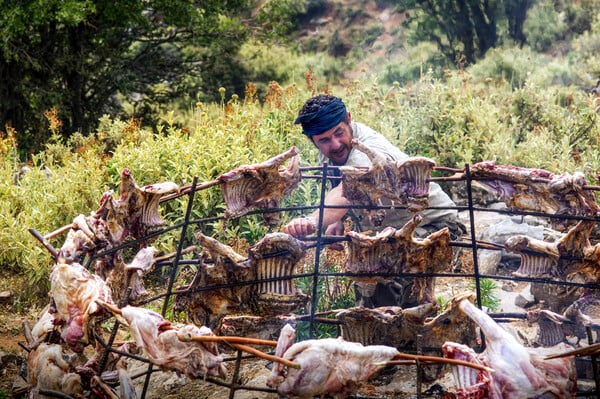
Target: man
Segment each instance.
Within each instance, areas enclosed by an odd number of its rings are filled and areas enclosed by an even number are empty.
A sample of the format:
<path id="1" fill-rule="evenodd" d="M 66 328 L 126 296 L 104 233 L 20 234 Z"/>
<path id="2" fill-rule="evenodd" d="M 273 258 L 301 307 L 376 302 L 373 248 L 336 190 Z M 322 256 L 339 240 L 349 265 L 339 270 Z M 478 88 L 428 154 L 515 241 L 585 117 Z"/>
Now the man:
<path id="1" fill-rule="evenodd" d="M 295 123 L 301 125 L 304 133 L 320 151 L 319 160 L 335 166 L 370 166 L 371 162 L 366 154 L 352 147 L 351 142 L 355 137 L 367 146 L 384 154 L 392 160 L 402 161 L 410 157 L 392 144 L 381 134 L 361 123 L 354 122 L 341 99 L 330 95 L 318 95 L 306 101 L 299 113 Z M 389 306 L 397 306 L 408 307 L 417 305 L 410 294 L 413 279 L 397 279 L 384 283 L 378 283 L 374 293 L 364 296 L 360 285 L 355 288 L 358 303 L 368 307 Z M 458 219 L 456 209 L 428 209 L 421 212 L 423 220 L 415 234 L 423 236 L 447 226 L 455 236 L 464 233 L 464 228 Z M 302 237 L 315 233 L 320 212 L 317 210 L 308 216 L 294 219 L 283 227 L 283 231 L 295 237 Z M 323 216 L 323 225 L 326 229 L 325 235 L 342 235 L 344 231 L 343 219 L 349 209 L 341 208 L 325 208 Z M 437 183 L 431 182 L 430 186 L 429 207 L 451 208 L 455 206 L 453 202 Z M 384 226 L 402 227 L 414 215 L 405 209 L 391 209 L 386 211 Z M 326 194 L 325 206 L 350 206 L 350 202 L 343 196 L 341 183 L 337 185 Z M 361 215 L 358 222 L 361 230 L 377 230 L 365 215 Z"/>

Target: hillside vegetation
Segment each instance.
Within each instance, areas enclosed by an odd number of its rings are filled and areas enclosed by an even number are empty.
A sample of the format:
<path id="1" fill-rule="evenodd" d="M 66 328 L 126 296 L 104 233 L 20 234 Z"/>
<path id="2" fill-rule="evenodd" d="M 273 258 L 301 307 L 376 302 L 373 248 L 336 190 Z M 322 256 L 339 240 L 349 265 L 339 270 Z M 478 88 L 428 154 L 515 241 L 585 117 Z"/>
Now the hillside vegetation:
<path id="1" fill-rule="evenodd" d="M 185 186 L 197 177 L 199 182 L 208 181 L 240 165 L 260 162 L 295 145 L 301 150 L 303 166 L 316 164 L 316 151 L 293 123 L 300 106 L 309 96 L 326 91 L 342 97 L 355 119 L 370 124 L 411 155 L 422 155 L 434 158 L 439 166 L 456 167 L 488 159 L 501 164 L 542 168 L 557 173 L 583 171 L 594 185 L 600 169 L 600 131 L 596 98 L 590 91 L 600 73 L 595 59 L 600 41 L 600 24 L 596 17 L 590 30 L 544 51 L 534 51 L 530 46 L 495 48 L 473 66 L 457 69 L 435 61 L 435 48 L 427 42 L 412 46 L 397 43 L 390 35 L 400 16 L 391 14 L 391 8 L 377 8 L 377 2 L 369 2 L 361 26 L 382 22 L 375 40 L 360 42 L 347 35 L 351 47 L 344 59 L 321 53 L 322 40 L 331 44 L 334 30 L 325 35 L 339 15 L 336 11 L 353 9 L 332 7 L 321 24 L 314 20 L 305 26 L 323 26 L 324 36 L 318 40 L 304 30 L 297 44 L 314 46 L 302 56 L 288 48 L 248 43 L 242 50 L 248 61 L 261 64 L 262 70 L 284 68 L 281 81 L 247 82 L 243 93 L 233 93 L 215 86 L 221 101 L 204 102 L 189 98 L 179 99 L 169 108 L 156 108 L 156 124 L 149 126 L 137 118 L 102 117 L 95 132 L 65 137 L 57 110 L 45 112 L 50 139 L 42 150 L 24 161 L 20 156 L 17 132 L 8 128 L 0 134 L 0 268 L 3 277 L 12 277 L 12 309 L 19 312 L 35 303 L 45 303 L 52 258 L 28 230 L 32 227 L 44 235 L 70 223 L 77 214 L 88 214 L 96 209 L 102 193 L 110 189 L 117 191 L 120 171 L 129 167 L 139 186 L 169 180 Z M 218 187 L 200 191 L 193 209 L 194 217 L 220 216 L 225 208 Z M 225 241 L 237 236 L 251 241 L 266 231 L 250 216 L 221 231 L 216 221 L 213 234 L 222 234 Z M 184 213 L 186 197 L 180 197 L 160 209 L 169 224 L 176 223 Z M 308 204 L 318 196 L 312 187 L 303 184 L 285 204 Z M 174 238 L 164 235 L 156 244 L 164 252 L 174 251 Z M 57 248 L 65 237 L 58 236 L 52 243 Z M 362 4 L 352 1 L 348 7 Z M 293 215 L 284 215 L 282 223 Z"/>

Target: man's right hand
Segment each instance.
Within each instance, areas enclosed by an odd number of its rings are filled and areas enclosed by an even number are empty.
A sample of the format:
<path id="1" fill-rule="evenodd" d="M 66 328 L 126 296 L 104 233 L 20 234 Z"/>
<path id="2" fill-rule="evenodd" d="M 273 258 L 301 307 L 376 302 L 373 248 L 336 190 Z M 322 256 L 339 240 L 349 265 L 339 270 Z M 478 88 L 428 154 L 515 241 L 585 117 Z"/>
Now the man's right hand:
<path id="1" fill-rule="evenodd" d="M 300 217 L 292 220 L 286 225 L 282 227 L 283 232 L 291 235 L 296 238 L 301 237 L 305 237 L 312 234 L 316 233 L 316 224 L 314 220 L 310 217 Z"/>

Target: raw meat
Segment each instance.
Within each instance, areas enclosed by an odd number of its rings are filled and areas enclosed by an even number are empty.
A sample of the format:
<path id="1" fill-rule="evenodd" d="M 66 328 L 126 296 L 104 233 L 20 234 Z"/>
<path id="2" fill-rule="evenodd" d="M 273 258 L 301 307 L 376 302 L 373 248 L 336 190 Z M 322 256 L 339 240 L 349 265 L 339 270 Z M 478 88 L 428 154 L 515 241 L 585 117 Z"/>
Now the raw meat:
<path id="1" fill-rule="evenodd" d="M 297 186 L 300 180 L 300 157 L 296 147 L 291 147 L 288 151 L 271 158 L 264 162 L 250 165 L 244 165 L 221 175 L 217 179 L 221 184 L 221 189 L 226 206 L 225 217 L 230 218 L 241 216 L 256 208 L 266 210 L 278 208 L 283 197 L 290 194 Z M 264 213 L 265 222 L 269 225 L 276 225 L 278 221 L 278 213 Z M 281 165 L 288 160 L 290 160 L 289 167 L 280 170 Z"/>
<path id="2" fill-rule="evenodd" d="M 429 201 L 429 181 L 431 170 L 436 166 L 435 161 L 424 157 L 412 157 L 402 162 L 389 160 L 385 155 L 366 146 L 357 139 L 352 139 L 353 147 L 366 154 L 373 164 L 368 168 L 349 166 L 341 166 L 343 194 L 353 205 L 372 207 L 383 205 L 382 199 L 390 200 L 394 204 L 406 206 L 410 212 L 418 212 L 428 207 Z M 374 226 L 381 226 L 386 213 L 384 209 L 369 210 L 369 216 Z"/>
<path id="3" fill-rule="evenodd" d="M 132 338 L 154 364 L 165 369 L 176 371 L 185 375 L 190 378 L 200 378 L 207 375 L 221 377 L 226 376 L 226 371 L 222 363 L 222 359 L 218 352 L 217 345 L 213 343 L 202 343 L 190 341 L 189 339 L 181 340 L 180 335 L 187 338 L 197 336 L 214 335 L 208 327 L 200 327 L 193 325 L 174 325 L 159 314 L 151 310 L 138 307 L 129 306 L 119 309 L 104 303 L 114 314 L 122 316 L 129 328 Z"/>
<path id="4" fill-rule="evenodd" d="M 469 361 L 490 367 L 495 372 L 477 371 L 459 366 L 453 366 L 456 383 L 460 387 L 457 393 L 459 398 L 470 398 L 483 397 L 492 399 L 507 398 L 505 399 L 548 398 L 567 398 L 575 396 L 577 383 L 575 364 L 572 359 L 562 359 L 546 360 L 549 354 L 569 348 L 567 344 L 561 343 L 549 348 L 531 348 L 523 346 L 513 335 L 501 327 L 488 315 L 471 302 L 475 295 L 468 294 L 458 296 L 453 299 L 461 310 L 478 324 L 485 338 L 486 349 L 478 355 L 469 347 L 451 342 L 445 343 L 442 348 L 446 357 Z"/>
<path id="5" fill-rule="evenodd" d="M 83 386 L 81 378 L 75 371 L 77 356 L 72 353 L 65 352 L 60 344 L 53 344 L 41 343 L 36 348 L 29 352 L 27 359 L 28 372 L 27 373 L 27 381 L 30 388 L 28 394 L 28 398 L 42 399 L 54 397 L 39 393 L 41 391 L 56 391 L 72 397 L 83 397 Z"/>
<path id="6" fill-rule="evenodd" d="M 240 255 L 229 246 L 199 232 L 196 237 L 205 250 L 200 254 L 198 272 L 189 286 L 179 287 L 175 305 L 175 311 L 186 311 L 188 318 L 198 325 L 207 325 L 213 328 L 217 327 L 222 317 L 235 314 L 248 314 L 271 317 L 281 314 L 288 314 L 304 306 L 308 300 L 307 296 L 293 287 L 291 277 L 298 262 L 305 254 L 305 244 L 290 235 L 282 233 L 270 233 L 248 250 L 248 257 Z"/>
<path id="7" fill-rule="evenodd" d="M 595 216 L 600 215 L 600 208 L 594 191 L 585 189 L 587 182 L 584 174 L 577 172 L 573 174 L 566 173 L 559 175 L 540 169 L 501 165 L 497 165 L 492 161 L 484 161 L 470 166 L 470 177 L 475 180 L 475 184 L 485 187 L 496 195 L 499 200 L 504 201 L 509 208 L 514 210 L 555 214 L 586 216 Z M 551 219 L 555 224 L 556 228 L 566 228 L 570 224 L 560 219 Z"/>
<path id="8" fill-rule="evenodd" d="M 112 303 L 112 295 L 109 286 L 99 276 L 89 273 L 84 267 L 77 263 L 68 264 L 56 263 L 53 268 L 50 277 L 51 289 L 50 294 L 53 306 L 50 311 L 54 316 L 54 324 L 62 328 L 61 335 L 71 350 L 81 353 L 86 345 L 90 343 L 88 331 L 91 316 L 103 314 L 103 309 L 97 305 L 96 300 Z"/>
<path id="9" fill-rule="evenodd" d="M 374 236 L 351 231 L 345 234 L 351 238 L 348 247 L 348 256 L 344 266 L 346 272 L 356 274 L 348 277 L 362 283 L 373 284 L 380 280 L 388 280 L 401 273 L 420 274 L 425 274 L 424 277 L 414 277 L 413 293 L 418 304 L 435 302 L 433 295 L 435 281 L 431 274 L 450 271 L 454 251 L 450 245 L 450 234 L 448 228 L 444 228 L 431 234 L 424 239 L 414 238 L 414 231 L 423 219 L 420 215 L 416 215 L 399 230 L 389 226 Z M 381 274 L 379 275 L 363 275 L 361 274 Z"/>
<path id="10" fill-rule="evenodd" d="M 315 396 L 330 394 L 338 398 L 344 398 L 357 389 L 361 383 L 366 381 L 383 367 L 382 363 L 392 360 L 399 352 L 394 348 L 382 345 L 364 346 L 358 343 L 348 342 L 340 338 L 336 339 L 330 338 L 315 340 L 308 340 L 290 345 L 294 338 L 293 328 L 284 328 L 276 349 L 276 355 L 299 364 L 299 368 L 275 366 L 267 381 L 267 385 L 276 388 L 279 394 L 291 399 L 309 399 Z"/>

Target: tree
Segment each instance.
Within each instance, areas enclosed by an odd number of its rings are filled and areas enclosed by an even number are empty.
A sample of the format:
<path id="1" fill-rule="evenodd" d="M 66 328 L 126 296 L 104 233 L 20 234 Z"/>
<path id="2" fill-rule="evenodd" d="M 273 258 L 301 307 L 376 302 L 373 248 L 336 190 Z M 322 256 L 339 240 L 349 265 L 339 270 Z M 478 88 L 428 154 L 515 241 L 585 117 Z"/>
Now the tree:
<path id="1" fill-rule="evenodd" d="M 521 44 L 525 41 L 522 29 L 527 10 L 534 0 L 396 0 L 396 4 L 407 13 L 407 24 L 414 23 L 416 27 L 416 35 L 418 40 L 427 40 L 435 42 L 442 53 L 457 65 L 472 64 L 489 50 L 497 45 L 499 39 L 498 28 L 500 21 L 508 20 L 509 30 L 509 36 Z"/>
<path id="2" fill-rule="evenodd" d="M 103 114 L 117 115 L 122 109 L 120 98 L 137 99 L 152 95 L 157 85 L 169 86 L 165 100 L 186 90 L 202 90 L 201 81 L 214 81 L 204 66 L 219 65 L 219 58 L 230 61 L 249 34 L 290 25 L 283 23 L 276 24 L 268 16 L 270 11 L 277 19 L 291 21 L 284 14 L 287 1 L 276 7 L 263 7 L 256 12 L 253 0 L 215 0 L 205 1 L 183 0 L 4 0 L 0 2 L 0 75 L 0 132 L 8 125 L 16 130 L 20 148 L 36 152 L 49 136 L 43 115 L 45 111 L 55 108 L 62 123 L 62 133 L 68 135 L 78 131 L 86 134 L 92 131 Z"/>

